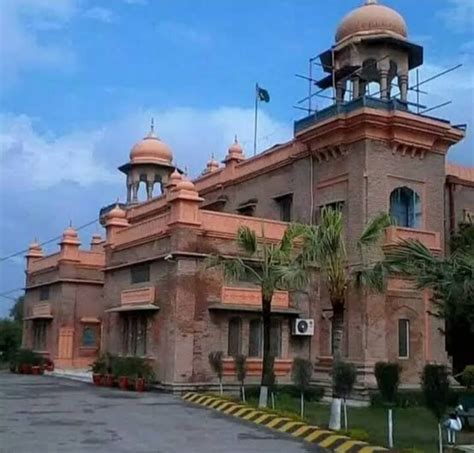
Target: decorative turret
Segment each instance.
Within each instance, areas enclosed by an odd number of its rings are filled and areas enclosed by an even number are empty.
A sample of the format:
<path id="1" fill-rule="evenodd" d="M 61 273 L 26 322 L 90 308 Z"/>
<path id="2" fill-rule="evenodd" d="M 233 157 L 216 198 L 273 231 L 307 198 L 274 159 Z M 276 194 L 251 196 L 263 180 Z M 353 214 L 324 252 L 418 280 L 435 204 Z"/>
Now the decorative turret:
<path id="1" fill-rule="evenodd" d="M 127 175 L 127 203 L 138 203 L 138 194 L 140 183 L 146 183 L 147 201 L 154 197 L 154 187 L 156 183 L 160 184 L 162 194 L 163 193 L 170 175 L 174 168 L 172 164 L 173 156 L 171 148 L 165 143 L 158 138 L 155 132 L 154 121 L 152 119 L 149 133 L 140 141 L 133 146 L 130 155 L 130 161 L 118 169 Z"/>
<path id="2" fill-rule="evenodd" d="M 176 167 L 175 169 L 171 174 L 169 178 L 168 183 L 166 187 L 169 195 L 172 189 L 173 190 L 182 179 L 182 176 L 180 172 L 179 172 Z"/>
<path id="3" fill-rule="evenodd" d="M 101 236 L 100 234 L 96 233 L 92 235 L 92 237 L 90 247 L 91 251 L 98 252 L 102 251 L 103 249 L 104 241 Z"/>
<path id="4" fill-rule="evenodd" d="M 107 214 L 105 223 L 106 233 L 106 240 L 107 244 L 113 244 L 115 238 L 115 234 L 119 231 L 129 226 L 129 223 L 127 219 L 127 215 L 125 210 L 123 210 L 118 204 Z"/>
<path id="5" fill-rule="evenodd" d="M 237 136 L 235 136 L 234 143 L 229 147 L 227 157 L 223 160 L 227 167 L 227 165 L 232 162 L 239 162 L 243 160 L 245 160 L 244 152 L 242 147 L 238 141 Z"/>
<path id="6" fill-rule="evenodd" d="M 204 175 L 215 172 L 215 171 L 219 170 L 219 163 L 216 159 L 215 161 L 214 155 L 212 155 L 206 166 L 206 167 L 202 173 Z"/>
<path id="7" fill-rule="evenodd" d="M 26 262 L 27 272 L 29 268 L 31 263 L 39 259 L 43 258 L 43 251 L 41 246 L 36 239 L 30 244 L 26 257 L 27 263 Z"/>
<path id="8" fill-rule="evenodd" d="M 77 231 L 71 225 L 65 229 L 62 235 L 62 238 L 59 244 L 60 246 L 60 259 L 65 260 L 77 260 L 79 256 L 79 248 L 81 244 L 78 235 Z"/>

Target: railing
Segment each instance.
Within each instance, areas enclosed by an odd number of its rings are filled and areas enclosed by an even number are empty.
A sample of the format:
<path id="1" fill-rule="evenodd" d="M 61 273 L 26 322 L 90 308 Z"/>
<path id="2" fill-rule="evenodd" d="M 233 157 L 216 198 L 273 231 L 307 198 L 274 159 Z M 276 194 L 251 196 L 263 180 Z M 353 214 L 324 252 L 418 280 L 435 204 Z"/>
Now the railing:
<path id="1" fill-rule="evenodd" d="M 221 295 L 222 303 L 227 304 L 259 306 L 261 306 L 261 290 L 259 289 L 235 287 L 223 287 Z M 289 295 L 287 291 L 276 291 L 272 299 L 272 306 L 276 307 L 289 308 Z"/>
<path id="2" fill-rule="evenodd" d="M 155 287 L 146 287 L 145 288 L 141 288 L 125 290 L 121 291 L 121 305 L 149 304 L 153 303 L 155 298 Z"/>
<path id="3" fill-rule="evenodd" d="M 60 255 L 59 253 L 55 253 L 55 254 L 50 255 L 30 262 L 30 264 L 28 270 L 29 273 L 35 272 L 52 267 L 57 266 Z"/>
<path id="4" fill-rule="evenodd" d="M 96 266 L 104 266 L 105 264 L 105 254 L 103 253 L 87 251 L 80 251 L 79 256 L 80 263 L 85 265 Z"/>
<path id="5" fill-rule="evenodd" d="M 123 229 L 123 230 L 117 232 L 114 245 L 120 245 L 128 243 L 158 234 L 167 230 L 170 217 L 169 212 L 160 216 L 142 222 Z"/>
<path id="6" fill-rule="evenodd" d="M 404 240 L 411 240 L 409 239 L 417 240 L 428 248 L 433 251 L 441 251 L 441 240 L 439 232 L 428 231 L 394 226 L 392 226 L 386 229 L 386 233 L 384 247 L 392 246 Z"/>

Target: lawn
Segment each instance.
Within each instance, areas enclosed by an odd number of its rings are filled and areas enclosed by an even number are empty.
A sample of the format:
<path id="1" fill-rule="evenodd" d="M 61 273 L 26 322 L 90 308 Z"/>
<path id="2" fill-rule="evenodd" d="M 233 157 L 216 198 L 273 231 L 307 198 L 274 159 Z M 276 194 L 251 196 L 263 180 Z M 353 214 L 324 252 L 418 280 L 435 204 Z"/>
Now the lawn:
<path id="1" fill-rule="evenodd" d="M 427 409 L 422 407 L 414 407 L 410 408 L 394 408 L 394 445 L 396 449 L 402 449 L 415 448 L 427 453 L 437 453 L 437 423 L 435 419 Z M 370 435 L 370 442 L 377 445 L 387 446 L 387 409 L 376 407 L 354 408 L 349 406 L 348 413 L 349 429 L 364 429 Z M 327 428 L 330 409 L 329 405 L 315 402 L 308 402 L 305 407 L 305 419 L 312 424 Z M 280 395 L 275 402 L 275 410 L 299 414 L 299 400 L 286 395 Z M 457 438 L 458 444 L 474 444 L 474 432 L 462 432 Z M 259 402 L 255 399 L 251 399 L 249 403 L 255 405 Z"/>

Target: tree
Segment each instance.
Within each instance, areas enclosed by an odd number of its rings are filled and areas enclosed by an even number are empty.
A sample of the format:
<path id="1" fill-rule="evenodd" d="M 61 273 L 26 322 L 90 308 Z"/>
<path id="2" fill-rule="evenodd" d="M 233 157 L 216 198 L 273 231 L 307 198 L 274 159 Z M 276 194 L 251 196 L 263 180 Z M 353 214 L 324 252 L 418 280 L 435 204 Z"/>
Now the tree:
<path id="1" fill-rule="evenodd" d="M 241 389 L 242 397 L 243 402 L 246 402 L 245 389 L 245 380 L 247 372 L 247 365 L 246 356 L 242 354 L 239 354 L 234 357 L 237 378 L 241 385 Z"/>
<path id="2" fill-rule="evenodd" d="M 348 266 L 342 211 L 329 208 L 322 208 L 319 225 L 307 226 L 303 248 L 305 252 L 305 261 L 316 264 L 320 268 L 321 278 L 325 280 L 332 309 L 333 354 L 335 363 L 342 359 L 342 345 L 344 330 L 344 312 L 348 289 L 352 283 L 381 291 L 384 287 L 381 283 L 385 269 L 378 261 L 372 264 L 366 264 L 366 256 L 379 241 L 386 228 L 391 224 L 390 216 L 385 213 L 380 213 L 371 219 L 362 232 L 357 242 L 362 263 L 357 267 Z M 331 408 L 330 428 L 336 429 L 340 422 L 341 399 L 334 395 Z"/>
<path id="3" fill-rule="evenodd" d="M 23 296 L 19 296 L 16 300 L 15 303 L 11 309 L 9 314 L 12 319 L 20 324 L 23 320 L 24 302 L 24 295 L 21 295 Z"/>
<path id="4" fill-rule="evenodd" d="M 15 353 L 21 345 L 22 329 L 21 325 L 13 320 L 9 319 L 0 319 L 0 361 L 8 362 L 12 359 Z"/>
<path id="5" fill-rule="evenodd" d="M 389 404 L 395 404 L 397 399 L 397 395 L 400 379 L 401 366 L 397 363 L 383 362 L 376 362 L 374 371 L 379 391 L 384 401 Z"/>
<path id="6" fill-rule="evenodd" d="M 223 387 L 222 383 L 223 373 L 223 353 L 224 352 L 220 351 L 209 352 L 208 359 L 211 367 L 217 376 L 219 380 L 220 395 L 224 394 L 223 393 Z"/>
<path id="7" fill-rule="evenodd" d="M 308 270 L 305 266 L 301 257 L 297 252 L 295 241 L 302 236 L 306 229 L 303 225 L 295 224 L 288 227 L 279 243 L 270 242 L 263 237 L 262 241 L 258 241 L 255 232 L 246 226 L 239 228 L 237 235 L 237 242 L 239 249 L 244 256 L 225 257 L 219 256 L 211 257 L 207 263 L 208 267 L 219 266 L 223 269 L 225 279 L 231 281 L 251 281 L 260 287 L 263 325 L 263 360 L 260 392 L 259 407 L 266 407 L 268 403 L 268 392 L 273 380 L 273 359 L 270 346 L 272 311 L 272 301 L 275 291 L 283 289 L 288 290 L 300 289 L 308 283 L 309 277 Z"/>
<path id="8" fill-rule="evenodd" d="M 292 379 L 296 386 L 300 391 L 301 400 L 300 409 L 300 415 L 302 419 L 304 416 L 304 392 L 309 388 L 313 370 L 312 363 L 308 360 L 301 358 L 296 358 L 293 360 L 292 373 Z"/>
<path id="9" fill-rule="evenodd" d="M 333 392 L 338 397 L 342 397 L 344 402 L 344 427 L 347 431 L 348 425 L 346 400 L 351 394 L 356 381 L 357 371 L 354 364 L 338 361 L 333 366 Z M 339 427 L 340 429 L 340 418 L 338 422 Z"/>

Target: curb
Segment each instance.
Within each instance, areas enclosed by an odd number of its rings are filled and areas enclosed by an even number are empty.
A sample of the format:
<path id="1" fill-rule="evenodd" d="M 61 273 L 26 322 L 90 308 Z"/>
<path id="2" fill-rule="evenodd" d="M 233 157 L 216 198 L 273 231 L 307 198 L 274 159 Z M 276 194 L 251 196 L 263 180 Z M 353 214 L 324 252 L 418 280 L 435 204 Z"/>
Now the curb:
<path id="1" fill-rule="evenodd" d="M 373 453 L 377 452 L 388 451 L 386 448 L 372 445 L 365 442 L 355 440 L 346 436 L 340 435 L 333 431 L 326 430 L 315 426 L 267 412 L 261 411 L 246 404 L 240 403 L 236 403 L 217 397 L 191 392 L 182 395 L 182 399 L 188 402 L 216 410 L 224 414 L 229 415 L 281 432 L 317 445 L 324 448 L 340 453 Z"/>

